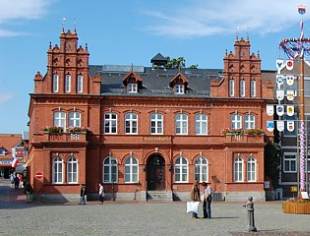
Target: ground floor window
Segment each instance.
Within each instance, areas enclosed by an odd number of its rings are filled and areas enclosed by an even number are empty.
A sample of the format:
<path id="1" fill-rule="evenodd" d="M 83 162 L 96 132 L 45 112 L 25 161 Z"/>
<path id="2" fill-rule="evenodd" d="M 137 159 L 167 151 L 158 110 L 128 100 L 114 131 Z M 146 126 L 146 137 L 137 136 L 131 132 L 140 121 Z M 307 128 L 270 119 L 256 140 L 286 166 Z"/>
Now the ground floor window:
<path id="1" fill-rule="evenodd" d="M 113 183 L 117 182 L 117 177 L 118 179 L 117 173 L 118 169 L 117 166 L 117 162 L 115 158 L 113 157 L 108 157 L 104 159 L 103 164 L 103 182 L 106 183 Z"/>

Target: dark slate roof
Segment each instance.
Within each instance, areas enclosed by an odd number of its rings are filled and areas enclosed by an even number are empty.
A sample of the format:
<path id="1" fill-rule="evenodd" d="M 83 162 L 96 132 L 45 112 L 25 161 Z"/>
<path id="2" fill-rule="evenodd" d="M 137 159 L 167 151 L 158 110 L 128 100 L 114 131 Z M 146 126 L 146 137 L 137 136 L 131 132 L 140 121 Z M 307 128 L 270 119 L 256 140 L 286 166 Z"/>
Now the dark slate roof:
<path id="1" fill-rule="evenodd" d="M 169 85 L 170 80 L 178 73 L 178 69 L 154 69 L 150 67 L 144 67 L 136 66 L 132 67 L 128 66 L 111 66 L 89 65 L 90 76 L 100 75 L 101 79 L 101 95 L 106 95 L 141 96 L 180 97 L 210 97 L 210 86 L 211 80 L 220 80 L 222 77 L 222 69 L 191 69 L 187 68 L 180 71 L 188 78 L 188 89 L 185 95 L 175 95 L 173 90 Z M 128 94 L 124 88 L 123 79 L 131 69 L 143 79 L 142 86 L 137 94 Z M 267 77 L 268 77 L 275 73 L 270 71 Z"/>
<path id="2" fill-rule="evenodd" d="M 161 61 L 166 62 L 169 60 L 167 58 L 162 55 L 162 54 L 159 53 L 157 54 L 151 59 L 151 63 L 155 62 L 156 61 Z"/>

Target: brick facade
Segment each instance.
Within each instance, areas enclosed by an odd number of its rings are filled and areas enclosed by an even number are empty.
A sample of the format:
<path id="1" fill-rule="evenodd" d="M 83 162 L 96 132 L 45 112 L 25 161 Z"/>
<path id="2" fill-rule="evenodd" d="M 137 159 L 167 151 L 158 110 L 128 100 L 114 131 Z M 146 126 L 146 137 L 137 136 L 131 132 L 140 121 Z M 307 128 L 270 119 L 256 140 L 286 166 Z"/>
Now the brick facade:
<path id="1" fill-rule="evenodd" d="M 34 77 L 35 89 L 31 96 L 29 111 L 30 123 L 30 164 L 31 182 L 36 193 L 47 198 L 70 199 L 78 196 L 81 183 L 86 185 L 89 196 L 96 195 L 98 182 L 104 182 L 106 197 L 111 197 L 113 191 L 115 199 L 130 199 L 145 200 L 150 190 L 165 192 L 175 199 L 186 199 L 195 179 L 195 162 L 198 157 L 204 157 L 207 162 L 207 180 L 215 190 L 217 198 L 229 200 L 243 199 L 251 193 L 258 199 L 264 199 L 264 146 L 267 139 L 272 140 L 273 134 L 267 131 L 265 125 L 267 118 L 265 111 L 266 104 L 272 100 L 274 83 L 269 74 L 261 71 L 261 61 L 258 55 L 250 54 L 250 41 L 242 39 L 235 41 L 235 52 L 226 53 L 224 60 L 224 68 L 221 74 L 207 85 L 210 92 L 209 96 L 180 96 L 174 95 L 170 96 L 131 94 L 110 94 L 102 92 L 108 78 L 97 73 L 90 73 L 89 56 L 87 48 L 77 47 L 77 33 L 68 31 L 60 34 L 60 46 L 51 46 L 48 50 L 48 60 L 47 73 L 43 76 L 38 72 Z M 250 135 L 234 135 L 224 134 L 223 130 L 232 128 L 231 114 L 237 114 L 242 117 L 243 129 L 245 116 L 251 113 L 255 118 L 255 129 L 262 129 L 265 134 L 256 136 Z M 174 89 L 175 83 L 184 84 L 186 90 L 191 88 L 192 79 L 188 81 L 186 71 L 177 71 L 165 87 Z M 144 73 L 134 72 L 132 68 L 123 79 L 124 90 L 130 82 L 138 83 L 138 89 L 144 88 Z M 126 181 L 126 159 L 133 156 L 137 162 L 137 170 L 133 171 L 137 176 L 134 181 Z M 207 116 L 207 134 L 196 135 L 195 114 L 203 114 Z M 162 134 L 151 134 L 151 123 L 150 118 L 153 113 L 162 115 Z M 55 113 L 64 115 L 66 122 L 63 132 L 56 134 L 47 128 L 55 126 Z M 176 134 L 176 114 L 184 114 L 187 119 L 187 132 L 183 134 Z M 131 113 L 137 116 L 137 126 L 132 134 L 126 134 L 125 115 Z M 116 116 L 115 131 L 105 133 L 105 114 L 112 113 Z M 77 162 L 77 177 L 73 183 L 69 183 L 68 169 L 73 168 L 67 164 L 73 155 Z M 180 156 L 186 160 L 185 170 L 184 181 L 175 181 L 178 173 L 177 160 Z M 251 156 L 255 161 L 255 173 L 254 181 L 248 181 L 247 162 Z M 236 181 L 234 163 L 237 157 L 242 159 L 243 167 L 240 181 Z M 112 175 L 112 164 L 104 170 L 103 164 L 107 157 L 114 157 L 117 163 L 116 177 Z M 70 131 L 71 114 L 80 114 L 78 130 Z M 55 158 L 62 160 L 59 177 L 55 177 Z M 229 94 L 229 80 L 234 80 L 234 97 Z M 245 92 L 240 98 L 240 84 L 241 79 L 245 81 Z M 79 74 L 83 81 L 83 88 L 80 92 L 77 84 Z M 251 81 L 255 81 L 255 94 L 250 94 Z M 66 88 L 66 75 L 70 76 L 71 89 Z M 57 74 L 58 82 L 56 92 L 53 78 Z M 34 176 L 38 173 L 43 173 L 43 178 Z M 109 178 L 116 178 L 116 182 L 112 184 Z M 149 183 L 154 180 L 154 187 Z M 61 117 L 58 121 L 61 127 Z"/>

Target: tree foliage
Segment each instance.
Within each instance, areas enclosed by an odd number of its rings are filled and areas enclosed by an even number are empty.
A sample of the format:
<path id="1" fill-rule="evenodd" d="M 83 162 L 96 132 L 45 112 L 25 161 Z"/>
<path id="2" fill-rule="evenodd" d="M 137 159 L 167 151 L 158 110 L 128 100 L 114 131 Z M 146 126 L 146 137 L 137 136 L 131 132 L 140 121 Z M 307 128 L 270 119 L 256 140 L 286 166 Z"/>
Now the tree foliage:
<path id="1" fill-rule="evenodd" d="M 180 69 L 185 68 L 185 63 L 186 61 L 184 57 L 172 58 L 168 57 L 168 61 L 166 65 L 166 68 L 169 69 Z"/>
<path id="2" fill-rule="evenodd" d="M 281 150 L 280 146 L 276 143 L 274 143 L 268 142 L 265 147 L 264 157 L 265 167 L 265 176 L 266 178 L 271 180 L 271 183 L 273 187 L 276 187 L 278 185 L 279 171 L 279 167 L 281 154 Z"/>

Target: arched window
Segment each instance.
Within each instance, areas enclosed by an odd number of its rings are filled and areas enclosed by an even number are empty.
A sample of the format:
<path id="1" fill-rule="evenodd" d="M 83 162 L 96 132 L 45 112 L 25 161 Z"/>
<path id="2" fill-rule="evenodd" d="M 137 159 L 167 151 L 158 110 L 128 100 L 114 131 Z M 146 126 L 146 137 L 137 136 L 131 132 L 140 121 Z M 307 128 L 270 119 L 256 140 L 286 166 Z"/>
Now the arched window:
<path id="1" fill-rule="evenodd" d="M 107 157 L 103 162 L 103 182 L 106 183 L 112 183 L 112 182 L 116 183 L 118 178 L 118 171 L 117 162 L 115 158 L 113 157 Z"/>
<path id="2" fill-rule="evenodd" d="M 205 158 L 201 156 L 195 160 L 195 180 L 201 182 L 208 182 L 208 160 Z"/>
<path id="3" fill-rule="evenodd" d="M 117 114 L 115 113 L 105 113 L 104 116 L 104 133 L 109 134 L 116 134 L 117 132 Z"/>
<path id="4" fill-rule="evenodd" d="M 243 180 L 243 161 L 240 157 L 239 154 L 237 158 L 235 158 L 234 163 L 234 181 L 237 182 L 242 182 Z"/>
<path id="5" fill-rule="evenodd" d="M 159 113 L 152 113 L 151 116 L 151 134 L 163 134 L 163 115 Z"/>
<path id="6" fill-rule="evenodd" d="M 250 182 L 255 182 L 256 180 L 256 161 L 254 157 L 252 156 L 251 155 L 247 162 L 247 180 Z"/>
<path id="7" fill-rule="evenodd" d="M 255 115 L 251 114 L 246 114 L 245 117 L 245 129 L 255 129 Z"/>
<path id="8" fill-rule="evenodd" d="M 66 113 L 64 112 L 55 112 L 54 115 L 54 126 L 57 127 L 62 127 L 64 130 L 66 127 Z"/>
<path id="9" fill-rule="evenodd" d="M 175 182 L 180 183 L 184 182 L 188 182 L 188 164 L 187 160 L 184 157 L 180 157 L 176 159 L 175 164 L 175 172 L 174 170 L 175 176 Z"/>
<path id="10" fill-rule="evenodd" d="M 77 127 L 81 127 L 81 114 L 78 112 L 70 112 L 69 115 L 69 127 L 72 128 Z"/>
<path id="11" fill-rule="evenodd" d="M 72 155 L 71 155 L 67 162 L 67 182 L 70 183 L 78 183 L 78 162 L 76 158 Z"/>
<path id="12" fill-rule="evenodd" d="M 53 76 L 52 87 L 53 93 L 58 93 L 59 89 L 59 78 L 58 74 L 54 74 Z"/>
<path id="13" fill-rule="evenodd" d="M 203 114 L 196 114 L 195 117 L 195 124 L 196 134 L 199 135 L 207 135 L 208 133 L 208 119 L 207 115 Z"/>
<path id="14" fill-rule="evenodd" d="M 52 173 L 53 177 L 53 183 L 56 184 L 62 184 L 63 182 L 63 161 L 59 156 L 55 156 L 53 159 L 53 169 Z"/>
<path id="15" fill-rule="evenodd" d="M 138 118 L 137 114 L 133 113 L 126 113 L 125 116 L 125 133 L 128 134 L 137 134 L 138 132 Z"/>
<path id="16" fill-rule="evenodd" d="M 133 157 L 131 156 L 127 158 L 125 162 L 125 183 L 134 183 L 138 182 L 138 161 Z"/>
<path id="17" fill-rule="evenodd" d="M 183 135 L 189 134 L 188 133 L 188 115 L 183 113 L 178 113 L 177 115 L 176 113 L 175 122 L 176 134 Z"/>
<path id="18" fill-rule="evenodd" d="M 232 114 L 231 117 L 231 128 L 234 129 L 241 129 L 242 127 L 242 116 L 236 113 L 234 114 Z"/>
<path id="19" fill-rule="evenodd" d="M 71 75 L 69 74 L 68 73 L 65 77 L 65 91 L 66 93 L 70 93 L 71 91 Z"/>

